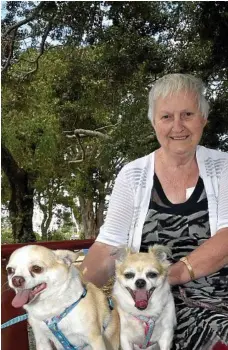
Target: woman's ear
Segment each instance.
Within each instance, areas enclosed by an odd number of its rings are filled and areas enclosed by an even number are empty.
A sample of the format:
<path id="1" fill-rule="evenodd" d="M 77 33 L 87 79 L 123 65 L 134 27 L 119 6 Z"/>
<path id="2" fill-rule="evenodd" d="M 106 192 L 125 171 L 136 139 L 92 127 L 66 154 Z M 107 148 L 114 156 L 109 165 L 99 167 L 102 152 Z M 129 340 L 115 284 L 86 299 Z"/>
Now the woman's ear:
<path id="1" fill-rule="evenodd" d="M 203 122 L 201 123 L 203 123 L 203 127 L 204 127 L 208 125 L 209 125 L 209 123 L 208 119 L 203 118 Z"/>

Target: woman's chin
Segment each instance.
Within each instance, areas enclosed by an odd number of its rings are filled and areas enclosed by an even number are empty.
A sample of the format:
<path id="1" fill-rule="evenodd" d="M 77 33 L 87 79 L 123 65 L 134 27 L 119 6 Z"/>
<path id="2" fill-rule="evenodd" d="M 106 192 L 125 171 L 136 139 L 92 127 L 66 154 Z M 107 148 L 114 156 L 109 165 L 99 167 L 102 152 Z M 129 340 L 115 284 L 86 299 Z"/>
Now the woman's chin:
<path id="1" fill-rule="evenodd" d="M 175 156 L 175 154 L 180 156 L 182 155 L 191 154 L 195 152 L 196 148 L 196 146 L 188 145 L 180 144 L 182 145 L 172 145 L 172 146 L 168 148 L 168 152 L 174 154 Z"/>

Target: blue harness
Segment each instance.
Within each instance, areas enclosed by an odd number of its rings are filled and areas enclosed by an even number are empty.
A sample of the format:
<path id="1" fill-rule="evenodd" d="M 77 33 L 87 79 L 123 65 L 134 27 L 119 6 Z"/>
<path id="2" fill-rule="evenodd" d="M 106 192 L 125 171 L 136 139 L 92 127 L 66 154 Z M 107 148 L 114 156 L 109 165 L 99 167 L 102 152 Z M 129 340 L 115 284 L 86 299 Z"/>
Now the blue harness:
<path id="1" fill-rule="evenodd" d="M 79 303 L 81 299 L 85 297 L 87 293 L 87 289 L 84 289 L 83 293 L 79 299 L 71 305 L 64 310 L 60 315 L 52 317 L 50 320 L 46 320 L 44 321 L 50 330 L 53 334 L 58 340 L 60 342 L 64 349 L 69 350 L 81 350 L 90 344 L 85 343 L 83 346 L 77 347 L 71 344 L 65 336 L 58 327 L 58 323 Z M 110 310 L 113 310 L 113 305 L 112 301 L 109 297 L 108 302 Z M 104 329 L 105 331 L 105 326 Z"/>
<path id="2" fill-rule="evenodd" d="M 79 303 L 81 299 L 85 297 L 88 291 L 84 288 L 83 294 L 81 296 L 78 300 L 64 310 L 60 315 L 52 317 L 50 320 L 46 320 L 44 321 L 45 323 L 53 334 L 58 340 L 60 342 L 64 349 L 69 350 L 81 350 L 90 344 L 85 343 L 83 346 L 77 347 L 71 344 L 65 336 L 58 327 L 58 323 Z M 1 325 L 1 329 L 3 329 L 7 327 L 17 323 L 28 319 L 28 314 L 25 314 L 18 316 L 8 321 Z M 108 302 L 110 310 L 113 310 L 113 304 L 111 298 L 108 298 Z M 105 331 L 105 326 L 104 329 Z"/>
<path id="3" fill-rule="evenodd" d="M 58 340 L 60 342 L 64 349 L 69 350 L 81 350 L 85 347 L 89 345 L 87 344 L 82 345 L 84 346 L 78 347 L 77 347 L 71 344 L 65 336 L 58 327 L 58 323 L 77 305 L 80 301 L 80 300 L 86 296 L 88 290 L 84 289 L 83 293 L 79 299 L 71 305 L 64 310 L 60 315 L 52 317 L 50 320 L 46 320 L 44 321 L 45 323 L 53 334 Z"/>

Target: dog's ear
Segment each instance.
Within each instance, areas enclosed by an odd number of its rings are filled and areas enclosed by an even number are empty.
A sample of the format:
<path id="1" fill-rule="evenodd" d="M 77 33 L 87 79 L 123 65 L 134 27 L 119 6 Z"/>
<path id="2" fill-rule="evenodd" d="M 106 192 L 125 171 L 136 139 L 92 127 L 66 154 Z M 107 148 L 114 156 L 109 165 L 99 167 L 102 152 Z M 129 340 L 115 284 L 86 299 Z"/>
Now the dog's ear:
<path id="1" fill-rule="evenodd" d="M 57 250 L 53 251 L 55 255 L 56 255 L 58 259 L 62 260 L 63 262 L 69 266 L 77 260 L 79 256 L 80 252 L 81 251 L 75 252 L 68 250 Z"/>
<path id="2" fill-rule="evenodd" d="M 128 247 L 124 246 L 119 246 L 121 247 L 115 247 L 110 254 L 110 255 L 114 257 L 116 261 L 116 265 L 118 265 L 122 263 L 127 257 L 128 255 L 133 254 L 136 252 L 132 250 Z"/>
<path id="3" fill-rule="evenodd" d="M 155 245 L 149 247 L 148 253 L 150 253 L 154 254 L 159 261 L 164 262 L 169 257 L 171 257 L 171 251 L 168 247 L 163 245 L 159 245 L 155 244 Z"/>

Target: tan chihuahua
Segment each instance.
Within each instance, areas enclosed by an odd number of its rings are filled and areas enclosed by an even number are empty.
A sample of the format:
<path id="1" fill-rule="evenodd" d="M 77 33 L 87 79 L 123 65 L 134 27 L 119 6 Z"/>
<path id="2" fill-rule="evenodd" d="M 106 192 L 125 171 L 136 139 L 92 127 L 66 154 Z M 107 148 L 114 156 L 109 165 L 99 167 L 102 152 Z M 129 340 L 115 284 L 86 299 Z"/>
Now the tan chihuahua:
<path id="1" fill-rule="evenodd" d="M 13 307 L 23 307 L 28 313 L 28 320 L 34 332 L 37 350 L 51 350 L 53 342 L 56 349 L 115 350 L 119 350 L 119 318 L 117 310 L 110 306 L 106 297 L 103 292 L 92 284 L 83 282 L 80 272 L 74 264 L 79 254 L 65 250 L 50 250 L 45 247 L 36 245 L 30 245 L 17 249 L 11 256 L 7 268 L 9 286 L 15 290 L 16 295 L 12 302 Z"/>
<path id="2" fill-rule="evenodd" d="M 133 253 L 129 251 L 125 251 L 125 256 L 116 261 L 116 281 L 114 285 L 113 294 L 117 301 L 120 318 L 121 326 L 120 336 L 121 348 L 125 350 L 140 349 L 151 349 L 157 342 L 161 350 L 170 350 L 171 348 L 176 321 L 174 301 L 167 278 L 167 273 L 169 265 L 167 258 L 167 247 L 156 245 L 149 248 L 149 253 Z"/>

